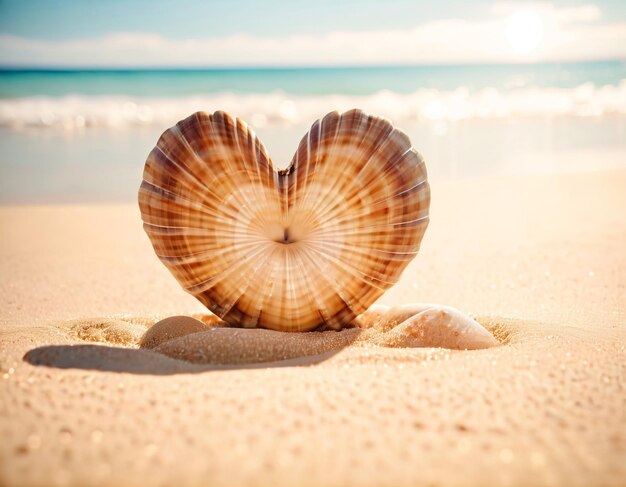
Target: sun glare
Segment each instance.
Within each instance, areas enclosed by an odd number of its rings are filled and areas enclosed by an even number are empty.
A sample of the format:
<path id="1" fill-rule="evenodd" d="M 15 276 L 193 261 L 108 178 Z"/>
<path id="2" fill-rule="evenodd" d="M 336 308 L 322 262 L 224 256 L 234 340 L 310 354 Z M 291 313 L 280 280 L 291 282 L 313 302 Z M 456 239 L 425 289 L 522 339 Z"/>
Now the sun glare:
<path id="1" fill-rule="evenodd" d="M 528 54 L 537 48 L 542 40 L 544 27 L 543 22 L 540 16 L 537 12 L 530 10 L 519 10 L 512 14 L 508 20 L 506 33 L 509 43 L 516 52 L 520 54 Z"/>

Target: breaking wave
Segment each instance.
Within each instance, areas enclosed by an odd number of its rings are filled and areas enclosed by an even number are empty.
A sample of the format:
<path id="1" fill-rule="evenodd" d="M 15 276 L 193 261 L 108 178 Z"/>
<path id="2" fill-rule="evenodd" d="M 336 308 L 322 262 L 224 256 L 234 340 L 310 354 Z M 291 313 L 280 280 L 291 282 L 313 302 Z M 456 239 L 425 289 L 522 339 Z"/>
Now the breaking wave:
<path id="1" fill-rule="evenodd" d="M 586 83 L 574 88 L 530 88 L 502 91 L 492 88 L 471 91 L 466 88 L 444 91 L 432 89 L 420 89 L 410 94 L 401 94 L 386 90 L 370 95 L 318 95 L 296 96 L 281 92 L 240 95 L 226 92 L 182 97 L 152 98 L 100 95 L 96 96 L 72 95 L 58 97 L 40 96 L 0 99 L 0 126 L 16 129 L 39 128 L 58 128 L 69 131 L 82 130 L 92 127 L 103 127 L 119 129 L 135 126 L 168 126 L 196 111 L 202 110 L 210 112 L 220 109 L 245 119 L 252 127 L 286 126 L 310 123 L 332 109 L 343 111 L 355 107 L 390 118 L 396 123 L 445 121 L 450 122 L 475 119 L 504 119 L 514 117 L 545 117 L 558 116 L 595 117 L 626 114 L 626 78 L 616 85 L 597 86 L 592 83 Z"/>

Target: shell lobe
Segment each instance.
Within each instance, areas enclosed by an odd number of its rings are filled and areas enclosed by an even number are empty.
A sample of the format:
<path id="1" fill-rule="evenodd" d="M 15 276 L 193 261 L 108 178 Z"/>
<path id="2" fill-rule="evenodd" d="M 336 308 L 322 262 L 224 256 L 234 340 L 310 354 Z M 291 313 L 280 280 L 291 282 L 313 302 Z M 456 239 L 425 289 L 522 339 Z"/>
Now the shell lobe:
<path id="1" fill-rule="evenodd" d="M 430 193 L 423 158 L 412 148 L 408 137 L 385 119 L 354 110 L 343 113 L 332 112 L 315 122 L 301 141 L 288 168 L 277 171 L 261 142 L 244 122 L 219 111 L 211 115 L 199 111 L 165 131 L 147 159 L 138 197 L 145 229 L 158 256 L 183 287 L 217 315 L 232 325 L 292 331 L 345 327 L 397 281 L 405 267 L 416 254 L 428 223 Z"/>

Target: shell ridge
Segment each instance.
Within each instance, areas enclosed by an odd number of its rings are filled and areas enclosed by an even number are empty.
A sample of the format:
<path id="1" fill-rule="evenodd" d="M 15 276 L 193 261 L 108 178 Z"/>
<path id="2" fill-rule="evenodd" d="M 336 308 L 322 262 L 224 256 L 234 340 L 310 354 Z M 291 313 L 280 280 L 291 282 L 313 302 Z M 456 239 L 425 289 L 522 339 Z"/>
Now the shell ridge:
<path id="1" fill-rule="evenodd" d="M 385 137 L 381 143 L 376 146 L 374 150 L 370 154 L 365 162 L 361 167 L 353 179 L 355 186 L 357 186 L 356 195 L 360 194 L 359 193 L 360 187 L 358 186 L 356 184 L 359 180 L 360 176 L 365 170 L 369 165 L 377 151 L 385 144 L 388 139 L 389 135 L 393 132 L 394 127 L 385 119 L 378 117 L 373 117 L 373 120 L 383 123 L 388 131 L 385 135 Z M 368 130 L 363 134 L 363 141 L 367 135 L 370 131 L 374 129 L 374 125 L 373 123 L 368 126 Z M 349 204 L 354 200 L 349 200 L 345 203 Z M 365 116 L 364 112 L 360 112 L 364 115 Z"/>
<path id="2" fill-rule="evenodd" d="M 216 197 L 219 197 L 206 182 L 191 172 L 191 168 L 180 164 L 158 145 L 154 148 L 158 149 L 169 162 L 180 170 L 183 175 L 188 176 L 190 180 L 194 181 L 208 193 Z M 177 135 L 178 138 L 188 151 L 200 165 L 208 166 L 205 161 L 196 154 L 195 150 L 191 146 L 178 126 L 176 125 L 169 129 L 173 135 Z M 197 196 L 202 196 L 199 192 Z"/>
<path id="3" fill-rule="evenodd" d="M 224 214 L 229 217 L 235 222 L 238 218 L 237 214 L 232 212 L 229 208 L 222 208 L 222 214 L 215 213 L 213 209 L 200 202 L 196 202 L 179 194 L 170 191 L 152 183 L 144 180 L 142 184 L 150 185 L 150 189 L 145 188 L 142 190 L 148 193 L 144 196 L 150 200 L 142 204 L 152 205 L 150 201 L 153 198 L 157 198 L 161 200 L 168 200 L 177 202 L 182 201 L 190 203 L 190 206 L 208 215 L 215 216 L 217 221 L 224 218 Z M 158 226 L 158 225 L 150 223 L 151 225 Z M 182 227 L 172 227 L 175 228 L 184 228 Z M 140 187 L 140 196 L 142 191 Z"/>
<path id="4" fill-rule="evenodd" d="M 253 276 L 248 277 L 250 278 L 245 279 L 245 283 L 243 288 L 239 287 L 234 287 L 232 291 L 225 296 L 220 307 L 221 313 L 222 313 L 220 317 L 225 318 L 233 309 L 250 286 L 253 281 L 252 278 Z M 243 323 L 238 323 L 239 325 L 243 325 Z M 256 274 L 256 270 L 253 274 Z M 246 314 L 245 316 L 251 316 Z M 240 312 L 242 315 L 244 314 Z"/>
<path id="5" fill-rule="evenodd" d="M 415 190 L 420 188 L 425 185 L 429 185 L 427 179 L 421 179 L 423 180 L 418 180 L 414 185 L 399 192 L 389 197 L 387 197 L 383 199 L 375 201 L 373 204 L 378 204 L 386 201 L 391 198 L 401 196 Z"/>
<path id="6" fill-rule="evenodd" d="M 355 218 L 358 218 L 369 215 L 370 209 L 366 209 L 361 213 L 350 215 L 344 215 L 341 219 L 337 219 L 332 226 L 321 227 L 317 228 L 311 232 L 311 236 L 321 236 L 329 234 L 338 234 L 343 235 L 346 233 L 338 232 L 338 230 L 342 230 L 341 226 L 345 226 L 345 223 Z M 416 219 L 406 220 L 402 220 L 398 222 L 391 222 L 387 220 L 381 223 L 378 223 L 365 226 L 359 226 L 360 229 L 364 229 L 379 228 L 387 226 L 395 226 L 399 224 L 406 224 L 415 222 L 428 217 L 427 214 L 426 216 L 422 216 Z M 422 213 L 425 209 L 421 209 L 418 213 Z M 381 200 L 378 204 L 387 200 Z M 356 236 L 359 233 L 355 233 Z"/>
<path id="7" fill-rule="evenodd" d="M 216 213 L 210 208 L 192 201 L 179 195 L 167 191 L 154 185 L 151 190 L 145 190 L 146 194 L 142 195 L 146 200 L 142 204 L 152 207 L 155 200 L 158 200 L 161 204 L 166 201 L 169 201 L 181 207 L 197 210 L 199 212 L 212 218 L 216 221 L 224 220 L 226 216 Z M 146 222 L 153 226 L 162 227 L 166 226 L 174 228 L 195 228 L 197 227 L 178 226 L 169 224 L 167 225 L 162 225 L 152 222 Z"/>
<path id="8" fill-rule="evenodd" d="M 423 180 L 412 187 L 391 195 L 386 196 L 383 198 L 370 203 L 367 205 L 369 206 L 359 213 L 351 213 L 340 216 L 338 214 L 333 225 L 327 225 L 327 226 L 314 229 L 311 233 L 317 235 L 323 227 L 322 234 L 328 231 L 335 230 L 339 225 L 343 225 L 348 221 L 362 217 L 371 213 L 371 208 L 375 206 L 397 197 L 411 192 L 423 187 L 426 183 L 427 186 L 427 180 Z M 363 228 L 370 228 L 388 225 L 393 225 L 396 223 L 381 223 L 383 224 L 372 225 Z M 422 189 L 428 193 L 429 193 L 429 188 L 425 187 Z M 423 203 L 426 199 L 419 200 Z M 413 219 L 405 222 L 406 223 L 413 221 Z M 424 197 L 427 198 L 428 194 Z"/>
<path id="9" fill-rule="evenodd" d="M 290 164 L 292 171 L 290 172 L 291 178 L 293 181 L 293 189 L 290 183 L 287 185 L 288 197 L 288 205 L 287 224 L 290 225 L 292 224 L 292 218 L 290 213 L 292 205 L 295 206 L 297 201 L 298 187 L 298 175 L 297 173 L 299 152 L 297 149 L 294 155 Z"/>
<path id="10" fill-rule="evenodd" d="M 230 121 L 237 131 L 236 121 L 223 111 L 216 111 L 212 115 L 201 112 L 196 112 L 195 117 L 195 121 L 198 129 L 205 138 L 208 131 L 217 141 L 216 146 L 210 152 L 209 160 L 202 157 L 190 143 L 179 126 L 175 126 L 179 134 L 182 141 L 198 163 L 200 167 L 204 168 L 212 177 L 212 181 L 219 180 L 218 176 L 215 174 L 213 165 L 210 161 L 220 160 L 215 154 L 220 154 L 227 163 L 231 173 L 235 173 L 230 162 L 230 154 L 237 154 L 233 147 L 229 147 L 224 140 L 221 130 L 227 135 Z M 234 220 L 237 221 L 241 213 L 245 213 L 249 219 L 254 217 L 244 197 L 238 193 L 233 193 L 231 190 L 230 194 L 238 203 L 236 211 L 230 210 L 234 215 Z M 213 196 L 222 201 L 222 195 L 216 194 L 207 184 L 203 184 L 208 190 Z M 205 116 L 204 123 L 198 118 L 201 114 Z M 220 123 L 215 123 L 215 118 L 219 119 Z"/>
<path id="11" fill-rule="evenodd" d="M 235 119 L 234 136 L 235 142 L 243 164 L 246 169 L 246 173 L 249 182 L 252 187 L 258 201 L 261 201 L 258 190 L 259 184 L 250 177 L 250 165 L 258 167 L 258 161 L 249 161 L 246 156 L 248 152 L 243 150 L 240 141 L 240 134 L 246 136 L 247 140 L 248 130 L 248 126 L 244 121 L 237 117 Z M 255 208 L 255 202 L 248 199 L 244 195 L 244 199 L 248 208 Z M 262 220 L 261 225 L 266 224 L 265 215 L 262 213 L 255 215 Z M 263 195 L 265 198 L 265 194 L 263 191 Z"/>
<path id="12" fill-rule="evenodd" d="M 200 251 L 195 253 L 178 255 L 173 256 L 160 254 L 157 252 L 156 254 L 159 259 L 173 265 L 177 265 L 188 264 L 199 262 L 201 258 L 208 256 L 217 257 L 229 251 L 224 249 L 221 254 L 214 251 L 219 250 L 215 247 L 211 247 L 206 250 Z M 257 243 L 253 242 L 245 246 L 255 245 Z"/>
<path id="13" fill-rule="evenodd" d="M 308 189 L 310 184 L 310 178 L 309 176 L 310 172 L 311 148 L 311 135 L 316 124 L 319 124 L 319 121 L 316 121 L 309 130 L 305 136 L 306 140 L 306 165 L 304 171 L 303 183 L 301 187 L 302 188 L 303 196 L 299 200 L 296 193 L 294 205 L 301 208 L 304 200 L 308 193 Z M 300 147 L 305 139 L 303 138 L 294 157 L 296 166 L 296 172 L 299 168 L 299 160 L 297 156 L 300 151 Z M 303 224 L 308 225 L 308 219 Z M 293 158 L 291 163 L 294 163 Z"/>
<path id="14" fill-rule="evenodd" d="M 211 187 L 207 185 L 204 181 L 197 177 L 185 166 L 179 164 L 166 153 L 158 146 L 156 148 L 167 158 L 169 162 L 180 170 L 182 174 L 189 177 L 191 181 L 197 182 L 200 187 L 209 194 L 217 199 L 221 199 L 219 195 L 213 191 Z M 177 193 L 173 192 L 159 185 L 160 181 L 147 180 L 144 175 L 144 181 L 170 194 L 178 196 L 191 202 L 191 200 Z M 183 142 L 188 147 L 189 151 L 193 153 L 195 158 L 204 165 L 207 164 L 197 156 L 182 134 L 176 126 L 169 130 L 175 131 L 174 130 L 178 131 Z M 191 194 L 198 197 L 198 199 L 203 200 L 203 195 L 194 189 L 187 186 L 186 188 L 191 190 Z M 236 220 L 237 214 L 233 215 L 231 210 L 230 215 Z M 207 208 L 203 203 L 199 203 Z"/>
<path id="15" fill-rule="evenodd" d="M 179 173 L 185 177 L 189 183 L 195 183 L 200 188 L 201 188 L 210 194 L 217 197 L 207 185 L 190 172 L 188 168 L 177 163 L 158 146 L 153 150 L 160 152 L 170 165 L 178 169 Z M 157 179 L 151 175 L 148 169 L 155 169 L 151 161 L 151 157 L 150 156 L 146 165 L 146 169 L 144 172 L 143 181 L 150 184 L 155 187 L 172 194 L 177 194 L 161 186 L 162 181 L 161 179 Z M 202 194 L 192 187 L 186 186 L 190 193 L 201 198 Z"/>
<path id="16" fill-rule="evenodd" d="M 321 313 L 324 323 L 330 321 L 331 317 L 325 308 L 324 304 L 319 300 L 318 289 L 314 288 L 309 280 L 305 280 L 305 284 L 309 290 L 310 294 L 313 298 L 317 305 L 317 310 Z M 296 250 L 301 256 L 301 261 L 306 265 L 307 269 L 310 265 L 311 272 L 317 274 L 320 278 L 325 279 L 323 273 L 320 272 L 318 268 L 315 264 L 303 250 L 300 246 Z"/>
<path id="17" fill-rule="evenodd" d="M 332 273 L 322 272 L 320 270 L 319 274 L 322 278 L 335 292 L 351 311 L 356 317 L 356 313 L 353 312 L 351 301 L 346 299 L 343 294 L 343 289 L 342 291 L 341 286 L 337 280 L 331 278 Z M 330 261 L 327 260 L 326 267 L 331 266 Z M 327 319 L 324 315 L 323 319 Z M 316 264 L 312 262 L 313 266 Z M 317 310 L 320 312 L 322 310 Z"/>
<path id="18" fill-rule="evenodd" d="M 372 277 L 368 275 L 363 273 L 362 273 L 355 267 L 351 264 L 349 264 L 339 259 L 333 255 L 326 248 L 322 247 L 318 248 L 310 245 L 311 250 L 315 252 L 321 256 L 327 259 L 327 260 L 351 275 L 362 281 L 366 284 L 372 286 L 372 283 L 367 281 L 364 277 Z M 373 285 L 384 292 L 387 288 L 383 288 Z"/>
<path id="19" fill-rule="evenodd" d="M 259 146 L 257 150 L 257 144 L 262 145 L 255 132 L 248 126 L 248 138 L 249 152 L 254 159 L 251 163 L 258 178 L 258 184 L 254 184 L 258 195 L 260 193 L 264 202 L 266 207 L 270 207 L 270 202 L 269 202 L 266 188 L 263 184 L 263 179 L 260 168 L 262 161 L 260 157 L 262 151 Z M 268 224 L 264 214 L 262 216 L 262 221 L 261 225 Z M 265 160 L 265 164 L 268 165 L 267 160 Z"/>
<path id="20" fill-rule="evenodd" d="M 360 268 L 353 264 L 346 264 L 349 266 L 358 274 L 377 281 L 382 283 L 389 287 L 394 284 L 398 280 L 388 280 L 381 278 L 383 277 L 376 276 L 363 272 Z M 365 252 L 360 250 L 356 250 L 351 247 L 345 247 L 345 250 L 349 253 L 359 254 L 366 257 L 365 261 L 372 260 L 377 261 L 378 259 L 373 257 L 371 253 Z M 322 252 L 326 251 L 327 252 L 329 251 L 329 247 L 338 247 L 329 244 L 325 244 L 323 248 L 325 250 L 319 250 Z M 372 249 L 371 252 L 377 252 L 377 249 Z M 376 271 L 375 273 L 381 275 L 380 271 Z M 336 257 L 332 257 L 337 260 L 341 260 Z M 407 260 L 405 259 L 399 259 L 402 260 Z M 362 262 L 364 260 L 359 260 Z"/>
<path id="21" fill-rule="evenodd" d="M 269 314 L 263 312 L 264 307 L 263 304 L 272 297 L 276 286 L 276 279 L 274 279 L 276 271 L 276 267 L 271 267 L 267 273 L 264 283 L 264 285 L 269 285 L 269 291 L 264 294 L 256 292 L 257 296 L 252 306 L 254 311 L 258 310 L 258 314 L 256 316 L 256 323 L 265 327 L 266 323 L 262 319 Z M 269 254 L 267 257 L 268 260 L 279 251 L 280 247 L 275 247 L 269 250 Z M 261 264 L 258 264 L 254 271 L 261 268 Z M 224 319 L 228 320 L 228 316 L 224 315 Z M 255 317 L 248 314 L 246 315 L 255 318 Z M 265 289 L 263 286 L 259 289 Z"/>
<path id="22" fill-rule="evenodd" d="M 155 224 L 148 222 L 144 222 L 147 231 L 156 235 L 183 236 L 192 236 L 218 238 L 231 237 L 229 236 L 236 235 L 239 237 L 248 237 L 246 240 L 253 240 L 256 242 L 261 242 L 268 239 L 261 237 L 249 237 L 250 233 L 251 232 L 241 232 L 219 233 L 212 230 L 208 230 L 203 227 L 198 227 L 162 225 Z"/>
<path id="23" fill-rule="evenodd" d="M 430 218 L 426 215 L 409 221 L 402 221 L 394 223 L 387 223 L 376 225 L 372 225 L 365 227 L 361 227 L 357 230 L 349 232 L 344 232 L 340 233 L 329 230 L 329 232 L 321 235 L 311 235 L 307 240 L 311 242 L 315 242 L 323 244 L 325 242 L 331 242 L 333 241 L 328 239 L 328 236 L 378 236 L 382 234 L 378 229 L 386 227 L 413 227 L 418 225 L 422 222 L 426 227 Z M 391 234 L 397 230 L 394 229 L 384 233 L 389 233 Z M 351 244 L 351 246 L 358 246 L 355 244 Z"/>
<path id="24" fill-rule="evenodd" d="M 363 186 L 357 183 L 360 176 L 363 172 L 364 168 L 373 160 L 380 147 L 385 147 L 386 141 L 380 144 L 377 149 L 373 152 L 364 166 L 359 171 L 356 178 L 355 176 L 352 181 L 354 187 L 356 188 L 350 198 L 345 201 L 343 206 L 350 206 L 360 196 L 361 188 L 368 184 L 363 182 Z M 328 221 L 343 211 L 343 207 L 336 205 L 333 207 L 328 208 L 321 212 L 320 219 L 321 223 Z M 401 160 L 402 157 L 409 152 L 411 148 L 410 147 L 396 160 Z M 390 140 L 391 135 L 394 131 L 393 126 L 391 131 L 390 131 L 386 140 Z M 381 169 L 391 164 L 388 160 Z M 376 178 L 377 174 L 374 174 L 372 179 Z M 393 195 L 388 198 L 391 199 Z"/>
<path id="25" fill-rule="evenodd" d="M 321 144 L 318 147 L 318 151 L 322 152 L 321 171 L 317 172 L 316 180 L 329 181 L 331 183 L 323 186 L 325 191 L 318 196 L 323 203 L 317 207 L 318 214 L 323 214 L 326 207 L 332 203 L 333 199 L 328 196 L 336 192 L 337 188 L 343 183 L 342 178 L 338 177 L 330 177 L 335 170 L 334 165 L 337 140 L 342 129 L 342 123 L 347 124 L 347 117 L 344 117 L 345 114 L 339 114 L 336 112 L 331 112 L 337 117 L 336 124 L 327 129 L 326 135 L 321 135 L 320 140 Z M 322 122 L 329 117 L 330 113 L 322 119 Z M 309 224 L 308 220 L 305 224 Z"/>
<path id="26" fill-rule="evenodd" d="M 340 164 L 333 161 L 340 158 L 337 154 L 338 146 L 359 147 L 366 136 L 371 126 L 369 125 L 370 117 L 359 109 L 352 109 L 340 115 L 339 121 L 332 142 L 328 144 L 329 148 L 325 161 L 325 168 L 331 168 L 326 171 L 333 171 L 333 164 Z M 338 202 L 329 196 L 337 191 L 342 183 L 344 183 L 343 178 L 335 177 L 333 183 L 327 186 L 327 190 L 323 197 L 324 205 L 319 208 L 319 214 L 318 221 L 323 222 L 326 214 L 333 208 L 342 205 L 344 206 L 350 203 L 344 199 Z M 350 139 L 349 144 L 339 143 L 337 139 L 343 131 L 353 134 Z M 348 185 L 353 184 L 356 179 L 352 177 L 352 180 L 347 181 Z M 364 126 L 364 132 L 361 131 Z"/>
<path id="27" fill-rule="evenodd" d="M 233 165 L 229 156 L 233 155 L 235 159 L 244 160 L 243 154 L 241 154 L 239 146 L 234 147 L 228 144 L 223 135 L 232 135 L 237 143 L 237 138 L 238 126 L 237 121 L 224 112 L 217 111 L 207 118 L 207 124 L 210 128 L 210 132 L 219 142 L 213 151 L 221 155 L 226 164 L 231 175 L 239 172 Z M 230 195 L 238 202 L 237 209 L 241 212 L 246 214 L 251 220 L 255 217 L 252 211 L 253 206 L 243 192 L 231 190 Z M 198 159 L 204 161 L 206 166 L 209 166 L 208 162 L 203 159 L 194 150 L 194 153 Z M 202 132 L 206 134 L 203 127 Z"/>
<path id="28" fill-rule="evenodd" d="M 318 169 L 321 165 L 322 172 L 324 162 L 322 158 L 322 151 L 321 147 L 324 139 L 325 127 L 333 116 L 338 114 L 335 112 L 331 112 L 315 123 L 312 128 L 317 124 L 318 138 L 314 141 L 309 138 L 308 142 L 312 144 L 309 147 L 309 153 L 314 155 L 310 158 L 314 159 L 313 170 L 312 172 L 307 172 L 306 176 L 309 181 L 302 199 L 299 206 L 301 208 L 310 208 L 309 199 L 311 196 L 311 184 L 317 180 L 320 172 Z M 326 120 L 326 125 L 324 123 Z"/>
<path id="29" fill-rule="evenodd" d="M 240 269 L 240 267 L 244 265 L 245 261 L 241 260 L 226 268 L 225 272 L 220 275 L 219 278 L 215 277 L 209 278 L 197 283 L 190 287 L 186 288 L 187 291 L 193 294 L 195 293 L 199 294 L 203 293 L 212 287 L 216 284 L 224 280 L 224 278 L 236 271 Z M 266 251 L 266 248 L 262 248 L 252 253 L 251 257 L 254 257 Z M 206 286 L 207 284 L 211 284 L 210 286 Z"/>
<path id="30" fill-rule="evenodd" d="M 413 255 L 417 254 L 417 250 L 413 251 L 388 251 L 380 248 L 372 247 L 364 247 L 356 245 L 348 245 L 340 241 L 324 240 L 323 243 L 324 246 L 331 247 L 335 248 L 339 250 L 342 249 L 347 250 L 354 253 L 366 256 L 372 256 L 369 254 L 376 252 L 395 255 Z"/>
<path id="31" fill-rule="evenodd" d="M 262 318 L 262 312 L 264 303 L 268 296 L 261 293 L 257 291 L 255 300 L 252 304 L 252 308 L 255 312 L 258 311 L 258 313 L 252 317 L 256 320 L 255 323 L 258 324 Z M 262 284 L 260 285 L 260 289 L 265 289 L 265 287 L 270 280 L 273 274 L 270 271 L 265 277 Z M 277 251 L 276 248 L 270 250 L 270 254 L 268 257 L 268 259 Z M 255 274 L 262 268 L 261 264 L 258 264 L 255 269 Z"/>

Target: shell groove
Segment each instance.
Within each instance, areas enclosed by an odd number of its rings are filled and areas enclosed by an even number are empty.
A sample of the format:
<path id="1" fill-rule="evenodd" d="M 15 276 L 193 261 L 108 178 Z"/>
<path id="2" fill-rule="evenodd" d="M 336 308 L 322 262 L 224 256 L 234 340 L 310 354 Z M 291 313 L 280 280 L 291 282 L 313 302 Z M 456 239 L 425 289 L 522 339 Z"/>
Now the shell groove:
<path id="1" fill-rule="evenodd" d="M 198 112 L 165 131 L 147 158 L 139 194 L 139 204 L 146 231 L 157 255 L 182 286 L 213 312 L 232 325 L 290 331 L 345 327 L 396 282 L 417 251 L 428 224 L 430 193 L 424 161 L 412 147 L 408 137 L 386 120 L 355 109 L 341 114 L 333 111 L 314 123 L 300 143 L 290 165 L 284 170 L 277 170 L 254 132 L 241 120 L 219 111 L 212 114 Z"/>

